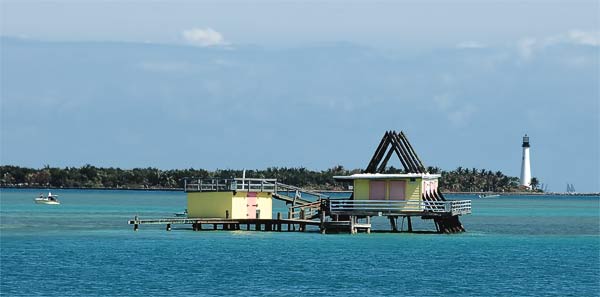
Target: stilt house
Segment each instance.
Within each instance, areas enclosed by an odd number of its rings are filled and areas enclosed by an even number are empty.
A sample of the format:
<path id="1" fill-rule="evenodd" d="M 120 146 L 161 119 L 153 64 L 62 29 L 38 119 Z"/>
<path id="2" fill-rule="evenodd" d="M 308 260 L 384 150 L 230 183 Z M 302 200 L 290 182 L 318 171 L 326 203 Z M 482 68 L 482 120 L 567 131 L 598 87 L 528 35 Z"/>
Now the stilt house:
<path id="1" fill-rule="evenodd" d="M 272 196 L 275 191 L 275 180 L 267 179 L 257 179 L 235 178 L 233 179 L 210 179 L 198 180 L 193 184 L 186 183 L 188 217 L 193 218 L 217 218 L 240 219 L 272 219 Z"/>
<path id="2" fill-rule="evenodd" d="M 459 215 L 471 213 L 471 200 L 453 201 L 447 201 L 438 188 L 438 179 L 442 176 L 428 173 L 424 165 L 419 158 L 403 132 L 388 131 L 384 135 L 364 173 L 347 176 L 339 176 L 333 177 L 339 181 L 353 182 L 352 203 L 332 200 L 330 204 L 330 210 L 332 214 L 361 217 L 378 216 L 388 216 L 391 220 L 401 217 L 407 217 L 411 229 L 410 216 L 420 216 L 424 219 L 434 219 L 437 231 L 449 233 L 465 231 L 458 218 Z M 387 165 L 392 155 L 397 155 L 405 171 L 400 174 L 384 174 Z"/>

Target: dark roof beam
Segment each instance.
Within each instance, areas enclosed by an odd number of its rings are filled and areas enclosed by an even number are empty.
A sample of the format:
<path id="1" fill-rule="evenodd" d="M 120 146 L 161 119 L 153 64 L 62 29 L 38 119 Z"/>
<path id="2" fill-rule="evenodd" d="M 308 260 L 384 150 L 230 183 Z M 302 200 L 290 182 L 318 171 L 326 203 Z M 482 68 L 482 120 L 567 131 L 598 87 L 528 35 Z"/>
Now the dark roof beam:
<path id="1" fill-rule="evenodd" d="M 409 150 L 412 154 L 416 160 L 418 164 L 421 168 L 424 173 L 425 171 L 426 173 L 425 166 L 421 160 L 418 156 L 410 143 L 407 138 L 403 131 L 402 132 L 401 130 L 399 135 L 405 142 L 406 143 Z"/>
<path id="2" fill-rule="evenodd" d="M 398 136 L 395 132 L 393 133 L 392 134 L 392 138 L 394 141 L 395 146 L 402 152 L 403 157 L 405 160 L 409 168 L 409 172 L 414 173 L 420 173 L 420 172 L 417 166 L 413 162 L 408 153 L 407 150 L 401 141 L 398 137 Z"/>
<path id="3" fill-rule="evenodd" d="M 411 164 L 406 153 L 406 152 L 399 143 L 397 139 L 395 138 L 394 133 L 390 133 L 390 138 L 392 142 L 393 147 L 404 166 L 406 171 L 410 173 L 414 173 L 417 172 L 413 164 Z"/>
<path id="4" fill-rule="evenodd" d="M 365 171 L 367 173 L 375 173 L 377 166 L 381 160 L 385 151 L 389 145 L 389 136 L 390 132 L 386 131 L 381 141 L 367 167 Z"/>

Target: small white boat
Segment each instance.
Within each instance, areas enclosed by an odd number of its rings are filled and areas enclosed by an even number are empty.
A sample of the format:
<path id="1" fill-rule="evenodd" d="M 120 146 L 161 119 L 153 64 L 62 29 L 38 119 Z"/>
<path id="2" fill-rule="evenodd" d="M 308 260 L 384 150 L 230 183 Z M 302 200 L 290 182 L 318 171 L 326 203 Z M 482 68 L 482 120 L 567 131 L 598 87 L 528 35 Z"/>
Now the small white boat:
<path id="1" fill-rule="evenodd" d="M 500 195 L 496 194 L 481 194 L 480 193 L 479 198 L 493 198 L 500 197 Z"/>
<path id="2" fill-rule="evenodd" d="M 184 212 L 179 212 L 175 213 L 175 216 L 178 217 L 187 217 L 188 213 L 187 209 L 186 208 Z"/>
<path id="3" fill-rule="evenodd" d="M 57 199 L 58 195 L 52 195 L 50 191 L 47 196 L 43 196 L 43 194 L 40 194 L 39 197 L 35 198 L 34 200 L 36 204 L 42 204 L 55 205 L 59 205 L 60 203 L 61 202 Z"/>

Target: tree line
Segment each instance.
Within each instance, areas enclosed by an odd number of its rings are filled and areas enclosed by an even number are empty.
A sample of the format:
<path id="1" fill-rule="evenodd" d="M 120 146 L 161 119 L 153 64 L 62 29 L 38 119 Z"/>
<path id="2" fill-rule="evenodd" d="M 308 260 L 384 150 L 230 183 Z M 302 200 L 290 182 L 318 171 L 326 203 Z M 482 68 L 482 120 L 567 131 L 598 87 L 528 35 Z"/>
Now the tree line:
<path id="1" fill-rule="evenodd" d="M 219 169 L 212 171 L 201 169 L 183 169 L 161 170 L 153 167 L 143 168 L 125 169 L 109 167 L 105 168 L 88 165 L 80 167 L 69 167 L 61 168 L 46 166 L 39 169 L 7 165 L 0 167 L 0 187 L 64 188 L 95 188 L 118 189 L 173 189 L 184 188 L 184 179 L 197 178 L 203 179 L 210 178 L 233 178 L 242 176 L 244 170 L 230 169 Z M 482 191 L 507 192 L 523 190 L 519 188 L 519 178 L 507 176 L 500 171 L 494 172 L 483 169 L 468 169 L 460 167 L 454 170 L 446 171 L 436 167 L 428 167 L 428 172 L 441 174 L 440 187 L 442 191 L 451 192 L 477 192 Z M 359 169 L 349 170 L 340 165 L 324 170 L 311 170 L 301 167 L 294 168 L 280 167 L 271 167 L 260 170 L 246 170 L 246 177 L 259 178 L 274 178 L 283 183 L 307 188 L 323 190 L 347 190 L 346 185 L 334 181 L 333 176 L 340 175 L 349 175 L 363 172 Z M 390 167 L 384 172 L 389 173 L 403 173 L 400 169 Z"/>

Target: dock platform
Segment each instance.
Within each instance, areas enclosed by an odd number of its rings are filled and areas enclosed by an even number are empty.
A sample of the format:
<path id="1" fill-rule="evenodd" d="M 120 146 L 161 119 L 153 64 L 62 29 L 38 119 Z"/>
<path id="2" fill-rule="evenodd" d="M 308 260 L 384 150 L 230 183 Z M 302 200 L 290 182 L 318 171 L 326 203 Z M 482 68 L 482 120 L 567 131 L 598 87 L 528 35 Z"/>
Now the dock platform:
<path id="1" fill-rule="evenodd" d="M 318 221 L 298 219 L 235 219 L 213 218 L 172 218 L 150 219 L 143 219 L 135 218 L 127 222 L 131 225 L 134 225 L 134 230 L 137 231 L 140 225 L 165 225 L 166 230 L 170 231 L 173 225 L 190 225 L 194 231 L 211 230 L 244 230 L 267 231 L 305 231 L 307 226 L 319 226 L 322 224 Z"/>

